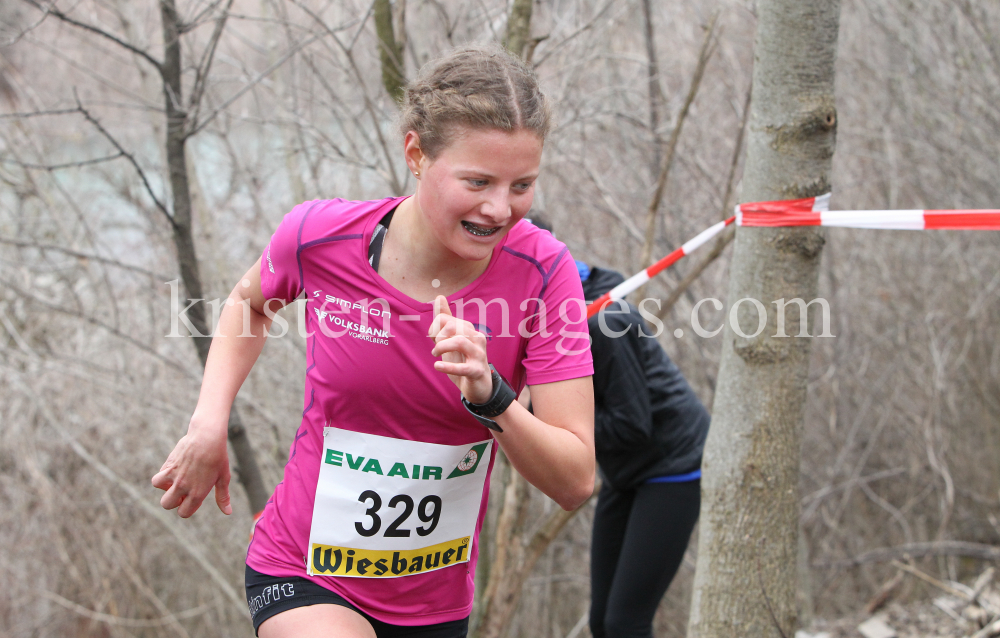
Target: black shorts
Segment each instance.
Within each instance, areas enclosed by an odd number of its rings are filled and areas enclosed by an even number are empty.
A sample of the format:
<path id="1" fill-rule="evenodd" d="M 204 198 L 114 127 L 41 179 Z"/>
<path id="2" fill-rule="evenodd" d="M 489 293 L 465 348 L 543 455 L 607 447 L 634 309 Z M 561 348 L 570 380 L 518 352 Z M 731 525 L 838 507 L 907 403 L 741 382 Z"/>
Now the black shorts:
<path id="1" fill-rule="evenodd" d="M 245 573 L 245 587 L 255 633 L 264 621 L 284 611 L 299 607 L 320 604 L 333 604 L 347 607 L 362 615 L 374 628 L 377 638 L 466 638 L 468 631 L 469 618 L 430 625 L 406 626 L 389 624 L 375 619 L 361 611 L 338 594 L 301 577 L 275 577 L 260 573 L 247 566 Z"/>

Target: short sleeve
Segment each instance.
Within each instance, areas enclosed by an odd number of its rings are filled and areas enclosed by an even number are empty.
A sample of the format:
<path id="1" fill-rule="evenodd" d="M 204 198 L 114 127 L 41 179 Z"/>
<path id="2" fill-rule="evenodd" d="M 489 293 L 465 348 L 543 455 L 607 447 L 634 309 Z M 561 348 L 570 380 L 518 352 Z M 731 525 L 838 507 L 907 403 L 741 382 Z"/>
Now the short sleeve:
<path id="1" fill-rule="evenodd" d="M 297 206 L 285 215 L 262 254 L 261 265 L 261 287 L 265 299 L 277 298 L 287 303 L 298 297 L 302 290 L 302 273 L 299 261 L 298 250 L 302 242 L 302 234 L 306 219 L 316 202 L 306 202 Z"/>
<path id="2" fill-rule="evenodd" d="M 567 251 L 563 253 L 556 263 L 543 287 L 534 330 L 530 334 L 523 364 L 525 368 L 527 385 L 537 385 L 593 375 L 593 366 L 582 285 L 574 261 Z"/>

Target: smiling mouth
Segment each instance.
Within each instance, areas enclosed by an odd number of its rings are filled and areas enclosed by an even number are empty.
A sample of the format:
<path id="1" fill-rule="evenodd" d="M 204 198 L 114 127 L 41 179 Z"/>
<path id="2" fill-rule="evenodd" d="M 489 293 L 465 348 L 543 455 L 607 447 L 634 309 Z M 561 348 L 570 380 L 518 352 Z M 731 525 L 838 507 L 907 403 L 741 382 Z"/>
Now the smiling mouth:
<path id="1" fill-rule="evenodd" d="M 476 236 L 485 237 L 490 236 L 499 231 L 501 227 L 484 227 L 465 221 L 461 221 L 462 225 L 467 231 Z"/>

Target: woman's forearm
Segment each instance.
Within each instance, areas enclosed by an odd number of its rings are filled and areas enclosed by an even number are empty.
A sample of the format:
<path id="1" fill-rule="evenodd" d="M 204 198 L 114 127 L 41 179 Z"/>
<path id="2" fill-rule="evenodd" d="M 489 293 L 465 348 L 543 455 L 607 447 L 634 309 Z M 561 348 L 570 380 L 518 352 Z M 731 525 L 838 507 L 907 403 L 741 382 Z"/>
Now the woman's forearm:
<path id="1" fill-rule="evenodd" d="M 532 404 L 537 416 L 533 415 L 518 402 L 514 402 L 495 420 L 505 431 L 494 435 L 514 467 L 529 481 L 567 510 L 575 509 L 585 502 L 592 494 L 596 471 L 593 437 L 593 397 L 590 377 L 580 380 L 574 380 L 532 388 Z"/>
<path id="2" fill-rule="evenodd" d="M 263 314 L 254 309 L 249 299 L 245 299 L 238 286 L 230 296 L 222 310 L 206 363 L 199 399 L 191 420 L 190 429 L 208 428 L 214 434 L 220 434 L 216 430 L 225 431 L 232 403 L 262 350 L 271 321 Z"/>

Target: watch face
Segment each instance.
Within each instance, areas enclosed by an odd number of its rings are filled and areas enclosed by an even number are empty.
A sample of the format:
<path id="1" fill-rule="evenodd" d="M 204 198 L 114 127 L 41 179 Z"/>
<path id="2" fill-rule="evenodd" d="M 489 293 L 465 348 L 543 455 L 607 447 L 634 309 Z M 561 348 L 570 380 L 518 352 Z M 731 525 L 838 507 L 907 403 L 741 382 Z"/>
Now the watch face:
<path id="1" fill-rule="evenodd" d="M 459 463 L 457 467 L 458 471 L 466 471 L 475 466 L 478 459 L 478 453 L 474 450 L 470 450 L 467 454 Z"/>

